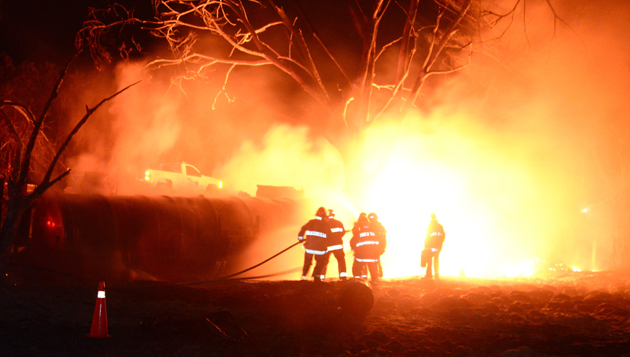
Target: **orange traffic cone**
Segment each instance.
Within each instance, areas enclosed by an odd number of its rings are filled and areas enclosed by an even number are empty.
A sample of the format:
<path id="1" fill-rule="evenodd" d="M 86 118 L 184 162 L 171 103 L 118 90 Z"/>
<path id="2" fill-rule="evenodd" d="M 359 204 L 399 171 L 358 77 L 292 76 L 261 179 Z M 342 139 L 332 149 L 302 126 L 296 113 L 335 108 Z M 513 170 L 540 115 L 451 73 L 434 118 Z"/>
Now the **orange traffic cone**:
<path id="1" fill-rule="evenodd" d="M 93 317 L 90 334 L 87 337 L 98 338 L 111 337 L 108 333 L 107 314 L 106 308 L 105 289 L 105 282 L 99 282 L 99 286 L 96 304 Z"/>

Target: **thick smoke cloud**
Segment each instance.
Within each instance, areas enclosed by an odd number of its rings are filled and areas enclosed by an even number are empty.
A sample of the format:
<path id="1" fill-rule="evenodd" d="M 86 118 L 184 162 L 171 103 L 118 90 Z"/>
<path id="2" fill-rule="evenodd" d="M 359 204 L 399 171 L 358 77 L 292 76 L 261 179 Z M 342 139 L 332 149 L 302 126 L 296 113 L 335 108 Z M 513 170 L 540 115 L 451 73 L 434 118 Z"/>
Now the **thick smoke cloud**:
<path id="1" fill-rule="evenodd" d="M 519 78 L 525 86 L 519 86 L 499 79 L 503 72 L 496 75 L 497 91 L 496 100 L 511 105 L 509 130 L 525 139 L 530 149 L 537 148 L 530 157 L 540 171 L 537 175 L 544 179 L 538 187 L 552 199 L 546 208 L 555 203 L 557 209 L 544 212 L 535 223 L 546 222 L 549 228 L 545 230 L 556 234 L 542 234 L 535 242 L 548 249 L 567 263 L 572 262 L 588 269 L 611 268 L 616 246 L 629 232 L 620 225 L 618 212 L 628 212 L 619 199 L 629 195 L 622 179 L 630 150 L 627 145 L 628 125 L 624 120 L 630 107 L 626 99 L 630 93 L 630 46 L 620 35 L 628 28 L 629 8 L 627 4 L 602 4 L 594 2 L 566 2 L 555 5 L 557 13 L 568 26 L 559 21 L 555 35 L 550 25 L 551 9 L 544 3 L 529 9 L 527 34 L 533 33 L 528 42 L 522 37 L 523 30 L 517 22 L 505 40 L 529 51 L 520 53 L 511 48 L 499 55 L 499 59 L 506 58 L 516 76 L 506 76 L 502 78 Z"/>
<path id="2" fill-rule="evenodd" d="M 219 172 L 219 176 L 229 178 L 229 182 L 237 187 L 241 187 L 247 192 L 255 192 L 256 188 L 253 184 L 281 186 L 290 186 L 308 191 L 310 196 L 319 196 L 337 188 L 340 192 L 344 185 L 342 160 L 339 154 L 326 140 L 319 138 L 312 140 L 308 137 L 308 127 L 292 127 L 285 124 L 270 128 L 259 146 L 250 140 L 243 142 L 233 158 L 223 166 Z"/>

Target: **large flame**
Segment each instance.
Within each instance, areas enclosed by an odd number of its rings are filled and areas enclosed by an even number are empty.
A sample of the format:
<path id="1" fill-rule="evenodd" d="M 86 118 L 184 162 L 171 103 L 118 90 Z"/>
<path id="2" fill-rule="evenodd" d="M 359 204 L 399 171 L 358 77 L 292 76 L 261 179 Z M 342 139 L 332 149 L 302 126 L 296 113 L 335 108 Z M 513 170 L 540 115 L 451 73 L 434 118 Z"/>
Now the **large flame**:
<path id="1" fill-rule="evenodd" d="M 424 268 L 420 268 L 420 255 L 431 213 L 436 213 L 438 221 L 445 226 L 446 239 L 440 259 L 440 274 L 453 276 L 462 275 L 478 277 L 515 276 L 529 276 L 535 273 L 531 258 L 548 252 L 550 245 L 541 242 L 559 241 L 558 233 L 566 220 L 563 211 L 565 200 L 562 178 L 545 175 L 545 162 L 532 162 L 529 157 L 537 151 L 535 142 L 530 142 L 529 148 L 522 148 L 518 142 L 508 143 L 474 129 L 474 125 L 464 119 L 444 128 L 434 127 L 429 134 L 418 131 L 432 122 L 415 121 L 419 126 L 406 128 L 405 134 L 399 136 L 389 158 L 381 157 L 387 162 L 375 173 L 376 179 L 366 193 L 366 209 L 376 212 L 388 231 L 388 249 L 381 259 L 386 277 L 414 276 L 424 274 Z M 378 142 L 389 131 L 375 128 L 370 135 L 371 142 Z M 556 219 L 548 219 L 555 214 Z"/>

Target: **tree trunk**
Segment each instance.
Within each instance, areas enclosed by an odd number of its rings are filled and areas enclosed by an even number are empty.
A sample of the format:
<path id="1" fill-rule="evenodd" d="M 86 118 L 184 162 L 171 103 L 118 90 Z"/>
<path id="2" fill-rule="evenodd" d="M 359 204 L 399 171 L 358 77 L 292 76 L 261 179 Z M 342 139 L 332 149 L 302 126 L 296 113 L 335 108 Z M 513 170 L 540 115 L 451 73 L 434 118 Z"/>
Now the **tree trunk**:
<path id="1" fill-rule="evenodd" d="M 16 237 L 20 222 L 25 213 L 31 206 L 34 200 L 32 197 L 25 196 L 23 190 L 24 186 L 10 181 L 8 183 L 8 197 L 7 212 L 1 227 L 0 232 L 0 281 L 5 278 L 8 270 L 8 263 L 10 259 L 10 254 L 9 249 Z"/>
<path id="2" fill-rule="evenodd" d="M 5 180 L 4 176 L 0 176 L 0 227 L 2 227 L 4 217 L 3 213 L 4 201 L 4 190 Z"/>
<path id="3" fill-rule="evenodd" d="M 11 202 L 11 204 L 7 205 L 7 212 L 0 231 L 0 281 L 4 281 L 8 272 L 8 264 L 10 257 L 9 247 L 10 247 L 17 233 L 19 223 L 26 211 L 27 205 L 23 204 L 23 199 L 20 199 L 19 202 Z"/>

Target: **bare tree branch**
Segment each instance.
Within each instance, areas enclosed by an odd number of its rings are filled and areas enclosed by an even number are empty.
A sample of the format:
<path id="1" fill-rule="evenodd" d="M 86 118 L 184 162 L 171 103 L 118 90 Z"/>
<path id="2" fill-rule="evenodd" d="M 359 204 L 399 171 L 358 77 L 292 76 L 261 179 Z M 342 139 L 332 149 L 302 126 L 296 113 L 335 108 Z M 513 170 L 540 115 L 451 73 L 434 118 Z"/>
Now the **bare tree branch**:
<path id="1" fill-rule="evenodd" d="M 55 85 L 53 90 L 39 118 L 35 123 L 32 132 L 25 150 L 19 175 L 18 182 L 25 182 L 29 171 L 31 156 L 36 140 L 42 125 L 50 107 L 58 95 L 59 88 L 61 85 L 70 65 L 81 51 L 77 51 L 74 56 L 70 59 L 64 67 L 58 80 Z"/>
<path id="2" fill-rule="evenodd" d="M 298 48 L 301 52 L 303 57 L 306 62 L 304 66 L 307 71 L 315 80 L 322 95 L 325 97 L 326 101 L 330 100 L 327 92 L 317 68 L 313 60 L 311 53 L 301 32 L 294 27 L 292 21 L 290 21 L 287 15 L 282 8 L 276 6 L 272 0 L 269 0 L 272 6 L 282 21 L 286 29 L 291 34 L 290 38 L 294 40 L 289 43 L 296 43 Z"/>
<path id="3" fill-rule="evenodd" d="M 337 68 L 345 78 L 347 82 L 347 84 L 351 84 L 351 80 L 350 77 L 343 68 L 337 59 L 335 55 L 333 55 L 331 51 L 321 39 L 317 32 L 312 25 L 301 5 L 299 2 L 297 2 L 298 8 L 308 29 L 313 36 L 324 50 L 328 56 L 333 62 Z"/>
<path id="4" fill-rule="evenodd" d="M 20 137 L 12 122 L 10 120 L 4 109 L 0 106 L 3 119 L 5 123 L 9 129 L 9 133 L 13 136 L 16 143 L 16 151 L 14 155 L 13 159 L 11 163 L 11 170 L 7 173 L 11 176 L 9 178 L 12 180 L 16 180 L 19 174 L 20 160 L 22 154 L 23 146 L 24 146 Z M 2 196 L 3 191 L 5 187 L 0 187 L 0 196 Z"/>
<path id="5" fill-rule="evenodd" d="M 36 191 L 39 194 L 43 193 L 50 185 L 49 181 L 53 171 L 61 155 L 71 140 L 78 131 L 85 123 L 94 112 L 102 105 L 106 102 L 114 98 L 128 89 L 137 84 L 141 82 L 139 81 L 129 85 L 110 96 L 102 100 L 95 106 L 91 108 L 86 106 L 86 113 L 78 123 L 74 127 L 58 150 L 57 153 L 51 162 L 47 171 L 42 181 L 41 185 L 43 188 L 42 190 L 36 189 L 33 193 L 34 196 Z"/>
<path id="6" fill-rule="evenodd" d="M 413 25 L 415 24 L 418 6 L 418 1 L 410 1 L 409 5 L 409 9 L 405 9 L 405 13 L 407 17 L 400 40 L 401 42 L 395 80 L 396 83 L 401 83 L 407 75 L 410 63 L 413 57 L 413 53 L 415 50 L 415 42 L 412 35 Z"/>
<path id="7" fill-rule="evenodd" d="M 6 101 L 0 105 L 0 111 L 2 114 L 3 120 L 9 129 L 9 133 L 13 136 L 15 141 L 19 143 L 20 146 L 23 146 L 20 136 L 17 131 L 15 127 L 11 121 L 3 107 L 6 105 L 11 105 L 10 102 Z"/>
<path id="8" fill-rule="evenodd" d="M 0 108 L 4 106 L 9 106 L 20 113 L 27 121 L 29 123 L 34 127 L 36 122 L 35 117 L 31 110 L 23 104 L 10 101 L 4 101 L 0 104 Z M 55 154 L 54 146 L 46 134 L 41 130 L 40 134 L 42 138 L 46 143 L 45 148 L 47 150 L 53 155 Z M 23 135 L 19 135 L 20 139 Z M 64 167 L 66 166 L 62 163 L 61 163 Z"/>
<path id="9" fill-rule="evenodd" d="M 227 97 L 226 87 L 229 79 L 229 76 L 232 71 L 236 66 L 236 64 L 233 64 L 227 72 L 223 83 L 222 90 L 218 92 L 214 99 L 212 107 L 213 111 L 216 107 L 216 105 L 217 99 L 221 93 L 225 93 Z"/>
<path id="10" fill-rule="evenodd" d="M 413 87 L 411 91 L 411 95 L 408 102 L 408 106 L 414 104 L 427 77 L 432 74 L 432 68 L 448 42 L 457 31 L 457 27 L 464 18 L 472 3 L 472 0 L 466 0 L 461 9 L 457 17 L 444 33 L 436 44 L 435 37 L 431 44 L 429 52 L 426 57 L 421 71 L 417 77 Z M 442 12 L 438 18 L 435 28 L 434 35 L 436 35 L 443 12 Z"/>
<path id="11" fill-rule="evenodd" d="M 387 0 L 384 4 L 383 1 L 379 1 L 373 15 L 373 26 L 372 37 L 368 51 L 369 55 L 367 59 L 368 63 L 366 67 L 366 71 L 364 77 L 364 81 L 362 84 L 362 91 L 366 91 L 363 106 L 366 113 L 361 115 L 361 118 L 370 123 L 370 108 L 372 101 L 373 88 L 371 84 L 374 80 L 377 55 L 377 43 L 379 27 L 382 20 L 392 0 Z"/>

